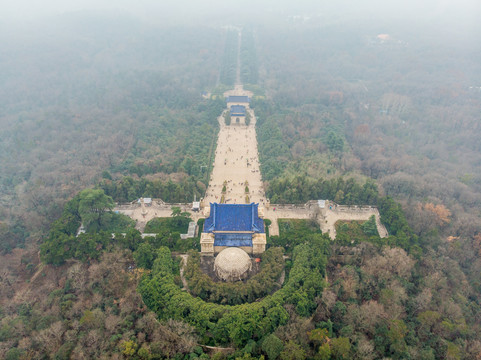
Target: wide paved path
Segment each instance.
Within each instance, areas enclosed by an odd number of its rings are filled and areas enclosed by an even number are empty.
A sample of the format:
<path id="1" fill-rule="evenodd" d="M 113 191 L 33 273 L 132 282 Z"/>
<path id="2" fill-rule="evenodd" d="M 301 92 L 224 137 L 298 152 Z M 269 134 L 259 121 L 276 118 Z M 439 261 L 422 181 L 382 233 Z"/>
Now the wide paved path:
<path id="1" fill-rule="evenodd" d="M 263 205 L 266 200 L 261 177 L 255 126 L 256 122 L 254 111 L 250 109 L 249 111 L 251 119 L 249 126 L 235 124 L 229 125 L 225 125 L 225 121 L 222 115 L 218 118 L 220 129 L 217 142 L 214 164 L 204 202 L 204 206 L 208 206 L 209 202 L 220 202 L 222 197 L 222 190 L 225 183 L 226 185 L 226 192 L 224 198 L 224 203 L 235 204 L 240 204 L 254 202 Z M 245 192 L 247 183 L 248 193 Z"/>

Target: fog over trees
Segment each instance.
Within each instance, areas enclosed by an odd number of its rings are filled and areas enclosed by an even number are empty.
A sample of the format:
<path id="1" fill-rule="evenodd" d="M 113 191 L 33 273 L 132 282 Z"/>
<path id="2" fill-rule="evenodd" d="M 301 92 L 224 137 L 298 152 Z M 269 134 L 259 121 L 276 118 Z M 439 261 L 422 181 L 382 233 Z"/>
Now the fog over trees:
<path id="1" fill-rule="evenodd" d="M 0 320 L 0 358 L 133 358 L 144 359 L 208 357 L 201 345 L 234 347 L 232 358 L 411 359 L 475 359 L 481 356 L 481 108 L 481 3 L 473 0 L 383 1 L 247 1 L 235 3 L 217 0 L 207 3 L 187 1 L 88 1 L 78 2 L 21 0 L 0 5 Z M 245 283 L 219 287 L 207 275 L 198 273 L 198 238 L 181 241 L 179 233 L 189 220 L 184 214 L 175 221 L 157 220 L 148 225 L 157 237 L 142 239 L 130 220 L 110 211 L 114 202 L 130 202 L 142 197 L 159 197 L 168 202 L 188 202 L 205 194 L 218 130 L 217 118 L 225 107 L 222 92 L 233 87 L 237 57 L 244 87 L 252 91 L 261 169 L 267 195 L 274 202 L 299 203 L 325 196 L 341 204 L 376 204 L 391 236 L 381 240 L 370 222 L 337 224 L 338 239 L 331 242 L 312 222 L 283 220 L 279 236 L 270 236 L 261 274 Z M 189 292 L 183 291 L 178 254 L 194 250 L 187 268 Z M 75 237 L 82 220 L 88 232 Z M 241 44 L 233 46 L 238 30 L 243 32 Z M 111 232 L 127 233 L 113 240 Z M 278 285 L 279 272 L 286 280 Z M 279 264 L 282 254 L 290 256 Z"/>

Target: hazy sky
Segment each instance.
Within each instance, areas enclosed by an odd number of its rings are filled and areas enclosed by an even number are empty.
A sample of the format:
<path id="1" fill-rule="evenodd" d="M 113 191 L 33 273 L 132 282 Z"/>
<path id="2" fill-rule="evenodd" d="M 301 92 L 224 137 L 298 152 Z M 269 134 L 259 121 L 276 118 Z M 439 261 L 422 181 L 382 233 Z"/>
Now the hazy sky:
<path id="1" fill-rule="evenodd" d="M 241 1 L 225 0 L 211 0 L 207 1 L 191 0 L 41 0 L 1 0 L 0 5 L 0 21 L 19 21 L 60 14 L 73 11 L 92 10 L 121 10 L 151 21 L 170 19 L 176 21 L 195 19 L 198 21 L 215 18 L 221 19 L 224 15 L 232 16 L 239 12 L 252 11 L 253 17 L 259 18 L 263 12 L 283 16 L 291 15 L 316 14 L 321 13 L 325 16 L 335 16 L 341 19 L 361 18 L 403 18 L 410 20 L 433 22 L 449 22 L 466 26 L 473 25 L 481 20 L 481 0 L 475 0 L 334 0 L 296 0 L 245 0 Z"/>

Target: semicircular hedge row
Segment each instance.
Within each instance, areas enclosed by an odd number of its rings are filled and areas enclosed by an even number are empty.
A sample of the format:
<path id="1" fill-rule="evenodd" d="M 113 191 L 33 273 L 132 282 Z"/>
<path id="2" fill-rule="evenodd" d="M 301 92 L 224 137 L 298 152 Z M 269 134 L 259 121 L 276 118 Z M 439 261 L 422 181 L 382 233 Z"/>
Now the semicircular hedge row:
<path id="1" fill-rule="evenodd" d="M 271 247 L 261 255 L 261 266 L 260 271 L 245 282 L 240 281 L 232 282 L 215 282 L 206 274 L 201 269 L 200 255 L 198 252 L 190 251 L 184 274 L 191 294 L 209 302 L 228 305 L 239 305 L 247 302 L 250 303 L 271 293 L 279 289 L 281 286 L 278 281 L 284 268 L 283 249 L 280 247 Z"/>
<path id="2" fill-rule="evenodd" d="M 286 324 L 288 320 L 288 314 L 283 305 L 287 303 L 295 305 L 297 313 L 302 316 L 309 316 L 316 307 L 315 298 L 321 294 L 325 284 L 325 272 L 329 239 L 323 235 L 315 235 L 309 243 L 298 245 L 294 250 L 292 258 L 293 266 L 286 281 L 281 289 L 257 302 L 233 306 L 216 304 L 207 302 L 184 291 L 174 283 L 174 276 L 172 272 L 173 259 L 170 250 L 164 246 L 160 248 L 151 273 L 143 278 L 139 286 L 139 291 L 145 304 L 162 319 L 175 319 L 184 321 L 195 327 L 206 343 L 213 344 L 233 344 L 240 346 L 252 339 L 257 340 L 273 332 L 278 326 Z"/>

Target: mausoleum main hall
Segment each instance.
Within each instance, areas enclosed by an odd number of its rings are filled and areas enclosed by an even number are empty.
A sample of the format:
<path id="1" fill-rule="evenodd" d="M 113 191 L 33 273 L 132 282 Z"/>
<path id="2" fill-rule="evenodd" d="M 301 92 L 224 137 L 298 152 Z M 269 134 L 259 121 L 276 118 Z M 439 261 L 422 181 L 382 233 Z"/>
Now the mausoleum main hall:
<path id="1" fill-rule="evenodd" d="M 229 247 L 237 247 L 249 254 L 260 254 L 265 251 L 266 243 L 266 238 L 262 210 L 259 205 L 254 203 L 248 204 L 230 204 L 210 203 L 210 210 L 204 224 L 204 228 L 202 233 L 200 242 L 201 246 L 201 253 L 204 255 L 214 255 Z"/>

